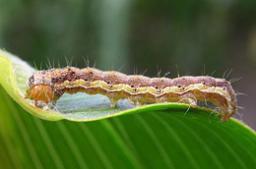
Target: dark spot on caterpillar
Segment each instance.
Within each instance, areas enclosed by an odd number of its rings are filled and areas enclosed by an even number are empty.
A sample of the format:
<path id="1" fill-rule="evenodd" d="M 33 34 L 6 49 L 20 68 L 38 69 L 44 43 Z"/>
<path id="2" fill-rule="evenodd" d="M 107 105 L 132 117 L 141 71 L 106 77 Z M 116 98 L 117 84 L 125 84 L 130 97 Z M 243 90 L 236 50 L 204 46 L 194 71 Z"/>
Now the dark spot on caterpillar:
<path id="1" fill-rule="evenodd" d="M 58 82 L 58 78 L 52 78 L 51 82 L 53 83 L 57 83 Z"/>
<path id="2" fill-rule="evenodd" d="M 34 80 L 34 76 L 31 76 L 29 79 L 29 84 L 33 84 L 35 79 Z"/>

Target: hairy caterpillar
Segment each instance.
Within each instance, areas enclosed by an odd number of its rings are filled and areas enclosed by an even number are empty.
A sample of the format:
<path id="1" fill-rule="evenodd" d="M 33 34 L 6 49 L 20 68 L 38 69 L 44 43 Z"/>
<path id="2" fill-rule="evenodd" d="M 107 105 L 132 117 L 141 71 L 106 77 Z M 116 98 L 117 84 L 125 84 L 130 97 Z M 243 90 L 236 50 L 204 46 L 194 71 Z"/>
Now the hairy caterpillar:
<path id="1" fill-rule="evenodd" d="M 114 71 L 103 71 L 93 68 L 88 67 L 83 69 L 79 69 L 74 67 L 68 67 L 61 69 L 53 69 L 35 72 L 28 80 L 29 86 L 26 97 L 33 100 L 46 103 L 47 104 L 55 101 L 66 92 L 69 93 L 84 92 L 90 94 L 100 94 L 108 96 L 113 103 L 121 99 L 128 99 L 137 104 L 147 104 L 163 102 L 181 102 L 193 105 L 197 105 L 198 101 L 208 102 L 219 108 L 223 119 L 227 119 L 237 111 L 237 102 L 236 95 L 230 83 L 224 79 L 215 78 L 208 76 L 185 76 L 172 79 L 168 78 L 151 78 L 140 75 L 128 75 Z"/>

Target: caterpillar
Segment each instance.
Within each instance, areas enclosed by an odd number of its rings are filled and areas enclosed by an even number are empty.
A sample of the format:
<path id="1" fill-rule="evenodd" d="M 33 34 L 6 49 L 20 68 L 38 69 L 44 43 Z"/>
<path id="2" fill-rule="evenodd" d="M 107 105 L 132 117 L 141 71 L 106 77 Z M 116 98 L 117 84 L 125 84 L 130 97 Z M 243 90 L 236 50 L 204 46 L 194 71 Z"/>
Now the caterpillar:
<path id="1" fill-rule="evenodd" d="M 180 102 L 192 105 L 198 105 L 199 102 L 208 102 L 220 109 L 221 117 L 225 120 L 230 118 L 233 114 L 237 112 L 237 103 L 236 94 L 232 87 L 230 82 L 224 79 L 216 78 L 208 76 L 186 76 L 178 77 L 173 79 L 164 77 L 160 78 L 151 78 L 140 75 L 128 75 L 115 71 L 102 71 L 95 68 L 91 68 L 89 67 L 81 69 L 73 67 L 67 67 L 60 69 L 55 69 L 36 71 L 28 80 L 28 87 L 26 94 L 26 98 L 33 100 L 36 102 L 42 102 L 46 104 L 55 102 L 65 93 L 71 93 L 84 92 L 88 94 L 101 94 L 107 96 L 114 103 L 121 99 L 127 99 L 136 104 L 149 104 L 165 102 Z"/>

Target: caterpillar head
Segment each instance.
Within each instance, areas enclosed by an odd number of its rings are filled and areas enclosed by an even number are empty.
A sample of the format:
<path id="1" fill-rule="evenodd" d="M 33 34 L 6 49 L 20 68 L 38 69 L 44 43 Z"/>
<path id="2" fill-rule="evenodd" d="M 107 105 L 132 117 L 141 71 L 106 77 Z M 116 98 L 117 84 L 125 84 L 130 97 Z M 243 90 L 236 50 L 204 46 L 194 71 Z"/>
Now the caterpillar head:
<path id="1" fill-rule="evenodd" d="M 26 97 L 26 98 L 37 101 L 41 101 L 47 103 L 52 102 L 54 99 L 54 93 L 52 87 L 49 85 L 42 84 L 40 85 L 35 85 L 27 90 Z"/>
<path id="2" fill-rule="evenodd" d="M 45 103 L 49 103 L 49 102 L 53 101 L 54 97 L 54 93 L 53 89 L 50 84 L 45 82 L 47 78 L 43 77 L 42 79 L 42 74 L 36 73 L 34 75 L 30 77 L 28 82 L 29 88 L 26 93 L 26 98 L 36 101 L 41 101 Z M 41 78 L 38 78 L 38 76 L 41 76 Z M 41 80 L 38 80 L 39 79 Z"/>

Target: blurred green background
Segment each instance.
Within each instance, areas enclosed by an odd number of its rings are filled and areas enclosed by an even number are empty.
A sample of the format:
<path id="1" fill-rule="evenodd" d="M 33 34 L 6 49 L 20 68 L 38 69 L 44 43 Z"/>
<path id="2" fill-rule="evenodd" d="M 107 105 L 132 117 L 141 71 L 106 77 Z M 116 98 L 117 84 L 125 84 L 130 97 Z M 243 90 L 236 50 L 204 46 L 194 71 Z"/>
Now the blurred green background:
<path id="1" fill-rule="evenodd" d="M 256 110 L 255 101 L 256 91 L 255 87 L 256 79 L 256 0 L 250 0 L 0 0 L 0 47 L 14 53 L 38 68 L 44 68 L 64 66 L 72 62 L 72 66 L 84 67 L 88 65 L 107 70 L 113 69 L 132 74 L 139 73 L 151 76 L 162 76 L 175 77 L 179 75 L 212 75 L 218 77 L 225 77 L 233 81 L 236 90 L 246 95 L 239 97 L 239 105 L 243 107 L 237 117 L 256 129 Z"/>

